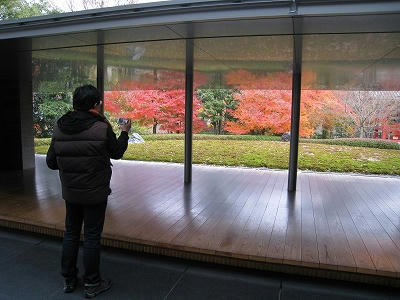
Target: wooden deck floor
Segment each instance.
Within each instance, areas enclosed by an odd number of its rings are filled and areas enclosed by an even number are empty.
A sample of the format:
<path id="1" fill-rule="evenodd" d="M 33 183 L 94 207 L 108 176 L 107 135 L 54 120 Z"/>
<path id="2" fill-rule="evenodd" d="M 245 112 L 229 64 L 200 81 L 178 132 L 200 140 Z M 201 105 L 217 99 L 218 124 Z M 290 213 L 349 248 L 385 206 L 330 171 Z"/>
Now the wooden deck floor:
<path id="1" fill-rule="evenodd" d="M 400 278 L 400 178 L 392 177 L 344 175 L 326 173 L 300 172 L 298 178 L 298 188 L 294 196 L 286 193 L 287 171 L 194 166 L 192 185 L 184 187 L 183 182 L 183 166 L 178 164 L 127 162 L 114 162 L 112 185 L 113 192 L 109 199 L 104 233 L 105 237 L 147 245 L 190 252 L 238 258 L 253 261 L 375 275 L 396 278 Z M 64 203 L 60 196 L 59 174 L 46 168 L 43 156 L 36 156 L 36 171 L 21 173 L 16 172 L 0 173 L 0 219 L 62 230 L 65 211 Z"/>

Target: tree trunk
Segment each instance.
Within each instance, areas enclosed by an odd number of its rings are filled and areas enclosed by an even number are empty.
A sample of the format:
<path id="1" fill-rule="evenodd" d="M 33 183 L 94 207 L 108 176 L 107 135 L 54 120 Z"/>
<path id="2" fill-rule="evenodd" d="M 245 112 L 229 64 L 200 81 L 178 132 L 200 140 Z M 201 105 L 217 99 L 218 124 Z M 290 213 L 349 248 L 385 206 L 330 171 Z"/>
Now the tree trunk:
<path id="1" fill-rule="evenodd" d="M 220 120 L 218 123 L 218 133 L 220 136 L 222 129 L 222 123 Z"/>
<path id="2" fill-rule="evenodd" d="M 328 137 L 328 131 L 326 127 L 323 127 L 322 130 L 322 139 L 327 139 Z"/>
<path id="3" fill-rule="evenodd" d="M 153 124 L 153 134 L 156 134 L 157 132 L 157 128 L 158 122 L 155 120 Z"/>

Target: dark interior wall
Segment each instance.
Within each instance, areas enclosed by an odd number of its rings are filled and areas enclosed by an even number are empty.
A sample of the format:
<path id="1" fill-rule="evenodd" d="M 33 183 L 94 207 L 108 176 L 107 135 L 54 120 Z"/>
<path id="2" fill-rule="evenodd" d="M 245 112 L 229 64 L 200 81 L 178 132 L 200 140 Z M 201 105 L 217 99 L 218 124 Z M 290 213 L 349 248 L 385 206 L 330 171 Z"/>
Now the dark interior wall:
<path id="1" fill-rule="evenodd" d="M 31 52 L 27 51 L 19 51 L 20 48 L 29 49 L 30 40 L 0 40 L 0 64 L 1 68 L 0 75 L 0 99 L 1 103 L 0 110 L 1 142 L 0 170 L 20 170 L 34 167 L 34 154 L 33 131 L 32 89 Z"/>

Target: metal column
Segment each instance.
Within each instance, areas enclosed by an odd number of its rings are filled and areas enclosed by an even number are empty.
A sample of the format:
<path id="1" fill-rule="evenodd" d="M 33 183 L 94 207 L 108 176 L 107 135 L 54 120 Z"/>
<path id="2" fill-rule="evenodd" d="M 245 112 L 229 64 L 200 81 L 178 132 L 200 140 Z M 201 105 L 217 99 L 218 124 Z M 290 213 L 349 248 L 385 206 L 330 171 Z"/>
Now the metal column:
<path id="1" fill-rule="evenodd" d="M 294 39 L 293 67 L 292 88 L 292 98 L 291 121 L 290 144 L 289 171 L 288 184 L 288 191 L 293 193 L 296 189 L 297 177 L 298 157 L 299 135 L 300 111 L 301 82 L 302 53 L 302 36 L 294 34 Z"/>
<path id="2" fill-rule="evenodd" d="M 193 136 L 192 132 L 193 112 L 193 75 L 194 53 L 193 40 L 187 38 L 186 43 L 186 66 L 185 89 L 185 137 L 184 170 L 184 180 L 185 184 L 191 183 L 192 179 L 192 142 Z"/>
<path id="3" fill-rule="evenodd" d="M 97 34 L 97 88 L 101 95 L 101 100 L 103 101 L 101 109 L 101 112 L 104 113 L 104 34 L 102 31 L 98 31 Z"/>

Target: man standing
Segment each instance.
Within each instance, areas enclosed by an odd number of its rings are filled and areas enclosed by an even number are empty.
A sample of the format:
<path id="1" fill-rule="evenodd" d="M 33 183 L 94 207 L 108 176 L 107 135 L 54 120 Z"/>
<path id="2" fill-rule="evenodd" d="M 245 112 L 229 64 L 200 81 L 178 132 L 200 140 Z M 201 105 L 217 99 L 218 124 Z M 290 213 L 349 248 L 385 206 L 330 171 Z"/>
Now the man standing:
<path id="1" fill-rule="evenodd" d="M 77 262 L 81 229 L 84 223 L 84 238 L 83 249 L 84 273 L 83 277 L 84 285 L 84 294 L 86 298 L 93 298 L 97 295 L 111 288 L 111 281 L 102 278 L 99 271 L 100 255 L 100 239 L 103 228 L 108 195 L 111 193 L 110 182 L 112 172 L 110 159 L 120 159 L 126 150 L 129 137 L 128 133 L 131 127 L 130 121 L 126 124 L 120 126 L 122 131 L 118 139 L 116 137 L 109 122 L 101 113 L 102 102 L 100 93 L 96 88 L 90 85 L 85 85 L 76 89 L 73 95 L 73 111 L 66 114 L 57 121 L 46 159 L 47 164 L 50 169 L 59 170 L 62 187 L 62 194 L 66 205 L 65 232 L 63 241 L 62 258 L 62 274 L 64 278 L 64 292 L 68 293 L 74 291 L 78 283 L 77 277 L 78 273 Z"/>

